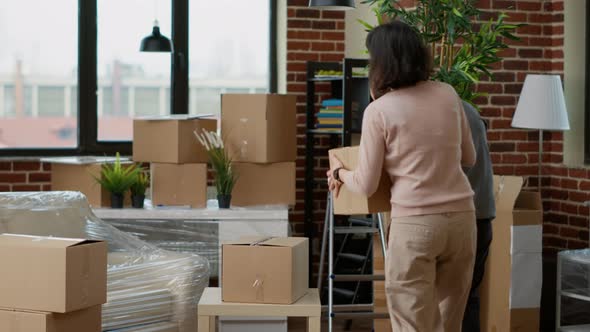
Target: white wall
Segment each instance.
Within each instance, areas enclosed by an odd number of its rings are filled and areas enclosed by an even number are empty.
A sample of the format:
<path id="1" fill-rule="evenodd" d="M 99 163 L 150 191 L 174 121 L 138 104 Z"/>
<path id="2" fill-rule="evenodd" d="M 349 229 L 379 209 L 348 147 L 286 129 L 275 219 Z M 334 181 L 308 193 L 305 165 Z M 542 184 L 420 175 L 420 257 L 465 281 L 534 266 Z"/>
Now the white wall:
<path id="1" fill-rule="evenodd" d="M 586 0 L 570 0 L 564 1 L 565 9 L 564 18 L 565 22 L 564 31 L 564 90 L 571 131 L 565 131 L 564 154 L 564 160 L 565 164 L 573 166 L 581 166 L 584 162 L 585 98 L 585 62 L 586 38 L 585 34 L 586 14 Z"/>
<path id="2" fill-rule="evenodd" d="M 368 58 L 368 55 L 363 52 L 366 50 L 365 46 L 366 32 L 364 27 L 358 21 L 359 18 L 373 25 L 377 25 L 377 20 L 373 12 L 371 11 L 369 6 L 360 2 L 363 0 L 355 0 L 356 4 L 356 9 L 346 11 L 345 24 L 345 56 L 348 58 Z"/>

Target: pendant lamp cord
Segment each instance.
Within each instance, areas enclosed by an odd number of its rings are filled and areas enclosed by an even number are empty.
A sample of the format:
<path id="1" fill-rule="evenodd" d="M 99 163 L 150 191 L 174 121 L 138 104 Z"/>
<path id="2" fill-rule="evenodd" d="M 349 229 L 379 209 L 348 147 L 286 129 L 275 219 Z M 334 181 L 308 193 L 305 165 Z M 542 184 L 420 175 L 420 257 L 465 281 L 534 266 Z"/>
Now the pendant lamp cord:
<path id="1" fill-rule="evenodd" d="M 159 26 L 159 23 L 157 18 L 158 16 L 158 0 L 154 0 L 154 26 Z"/>

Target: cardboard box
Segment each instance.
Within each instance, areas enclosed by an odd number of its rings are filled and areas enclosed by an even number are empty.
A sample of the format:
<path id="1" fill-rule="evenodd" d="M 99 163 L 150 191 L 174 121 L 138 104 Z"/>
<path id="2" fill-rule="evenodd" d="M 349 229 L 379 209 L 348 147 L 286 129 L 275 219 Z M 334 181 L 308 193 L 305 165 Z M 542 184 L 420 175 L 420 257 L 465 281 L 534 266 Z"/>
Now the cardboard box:
<path id="1" fill-rule="evenodd" d="M 178 164 L 187 163 L 205 163 L 209 160 L 205 149 L 197 140 L 193 133 L 196 129 L 199 133 L 204 129 L 208 131 L 217 131 L 217 120 L 210 118 L 202 118 L 183 115 L 170 115 L 163 117 L 147 117 L 134 119 L 133 128 L 133 161 L 145 162 L 174 163 Z"/>
<path id="2" fill-rule="evenodd" d="M 178 206 L 190 206 L 193 208 L 201 208 L 206 206 L 207 196 L 207 164 L 175 164 L 151 163 L 151 197 L 153 205 Z"/>
<path id="3" fill-rule="evenodd" d="M 539 192 L 522 192 L 523 181 L 522 177 L 504 176 L 495 176 L 494 181 L 497 218 L 492 222 L 494 238 L 491 245 L 486 267 L 486 273 L 481 288 L 481 327 L 484 332 L 504 331 L 509 332 L 538 332 L 540 321 L 540 304 L 542 280 L 542 206 Z"/>
<path id="4" fill-rule="evenodd" d="M 334 214 L 341 215 L 357 215 L 387 212 L 391 210 L 391 204 L 390 200 L 391 194 L 391 182 L 387 174 L 383 171 L 378 188 L 375 194 L 368 198 L 350 191 L 346 189 L 346 185 L 342 186 L 341 190 L 338 197 L 334 199 Z M 335 157 L 342 162 L 345 169 L 352 170 L 356 169 L 359 158 L 359 147 L 344 147 L 346 148 L 333 149 L 329 151 L 330 158 Z"/>
<path id="5" fill-rule="evenodd" d="M 0 307 L 27 310 L 66 313 L 106 303 L 107 247 L 106 242 L 89 240 L 43 237 L 22 235 L 2 234 L 0 238 L 0 262 L 2 262 L 2 273 L 0 273 Z"/>
<path id="6" fill-rule="evenodd" d="M 295 162 L 285 162 L 283 163 L 264 164 L 242 163 L 234 163 L 233 168 L 238 176 L 238 179 L 232 193 L 232 206 L 286 205 L 295 206 L 296 198 L 296 167 Z"/>
<path id="7" fill-rule="evenodd" d="M 94 177 L 100 177 L 101 171 L 104 164 L 108 162 L 114 162 L 115 158 L 109 157 L 67 157 L 63 158 L 45 158 L 40 161 L 52 164 L 51 174 L 51 189 L 54 191 L 78 191 L 84 194 L 92 207 L 111 207 L 111 194 L 98 183 L 96 181 Z M 125 205 L 131 205 L 130 195 L 125 195 Z M 122 163 L 132 164 L 128 159 L 122 158 Z"/>
<path id="8" fill-rule="evenodd" d="M 30 311 L 17 311 L 13 309 L 0 309 L 0 331 L 5 332 L 101 332 L 101 306 L 97 305 L 89 308 L 63 314 L 46 312 Z"/>
<path id="9" fill-rule="evenodd" d="M 227 148 L 234 161 L 239 162 L 262 163 L 270 163 L 295 161 L 297 156 L 296 141 L 296 96 L 292 95 L 262 94 L 223 94 L 221 101 L 221 131 Z"/>
<path id="10" fill-rule="evenodd" d="M 281 238 L 249 237 L 222 245 L 222 300 L 227 302 L 286 304 L 292 304 L 305 295 L 308 289 L 308 264 L 309 242 L 307 238 Z"/>

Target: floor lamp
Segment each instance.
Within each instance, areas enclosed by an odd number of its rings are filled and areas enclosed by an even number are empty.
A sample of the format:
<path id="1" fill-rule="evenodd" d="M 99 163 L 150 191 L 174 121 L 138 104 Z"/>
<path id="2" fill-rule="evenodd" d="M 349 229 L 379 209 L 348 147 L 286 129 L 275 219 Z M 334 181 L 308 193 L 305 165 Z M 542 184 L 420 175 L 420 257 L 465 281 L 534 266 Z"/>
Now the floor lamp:
<path id="1" fill-rule="evenodd" d="M 516 128 L 531 129 L 539 130 L 538 186 L 539 193 L 541 190 L 541 185 L 543 149 L 543 130 L 560 131 L 568 130 L 570 129 L 561 79 L 559 75 L 538 75 L 529 74 L 526 77 L 514 116 L 512 122 L 512 127 Z"/>

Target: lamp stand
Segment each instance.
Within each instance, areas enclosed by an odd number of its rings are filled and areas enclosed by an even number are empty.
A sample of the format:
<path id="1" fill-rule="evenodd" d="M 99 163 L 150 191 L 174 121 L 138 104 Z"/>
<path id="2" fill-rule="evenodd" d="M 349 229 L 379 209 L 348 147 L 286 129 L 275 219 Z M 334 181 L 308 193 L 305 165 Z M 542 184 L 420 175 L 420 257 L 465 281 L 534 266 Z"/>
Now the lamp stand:
<path id="1" fill-rule="evenodd" d="M 542 178 L 542 171 L 543 151 L 543 130 L 539 128 L 539 147 L 538 168 L 538 190 L 540 194 L 541 192 Z"/>

